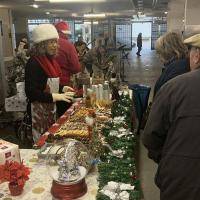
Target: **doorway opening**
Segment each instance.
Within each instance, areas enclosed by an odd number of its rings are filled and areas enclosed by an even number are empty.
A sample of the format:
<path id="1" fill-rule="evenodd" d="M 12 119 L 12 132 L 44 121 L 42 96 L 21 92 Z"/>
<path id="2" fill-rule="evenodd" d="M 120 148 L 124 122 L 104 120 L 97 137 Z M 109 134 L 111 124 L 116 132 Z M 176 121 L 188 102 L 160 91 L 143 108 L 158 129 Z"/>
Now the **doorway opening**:
<path id="1" fill-rule="evenodd" d="M 152 27 L 152 22 L 134 22 L 132 25 L 132 40 L 133 46 L 137 46 L 137 37 L 139 33 L 142 33 L 142 39 L 143 43 L 142 45 L 142 49 L 146 49 L 150 50 L 151 48 L 151 43 Z"/>

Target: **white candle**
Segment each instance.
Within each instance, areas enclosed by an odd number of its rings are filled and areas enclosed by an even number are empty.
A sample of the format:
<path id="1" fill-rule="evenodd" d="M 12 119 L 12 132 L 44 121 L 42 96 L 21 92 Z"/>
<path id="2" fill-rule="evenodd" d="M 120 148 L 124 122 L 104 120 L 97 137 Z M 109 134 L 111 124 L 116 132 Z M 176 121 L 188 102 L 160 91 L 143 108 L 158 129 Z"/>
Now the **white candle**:
<path id="1" fill-rule="evenodd" d="M 92 81 L 92 77 L 90 77 L 90 85 L 92 85 L 93 79 Z"/>
<path id="2" fill-rule="evenodd" d="M 131 90 L 129 90 L 129 95 L 131 100 L 133 96 L 133 91 Z"/>
<path id="3" fill-rule="evenodd" d="M 92 85 L 92 89 L 94 93 L 95 91 L 95 85 Z"/>
<path id="4" fill-rule="evenodd" d="M 93 90 L 89 88 L 87 88 L 87 95 L 91 95 L 93 92 Z"/>
<path id="5" fill-rule="evenodd" d="M 86 97 L 87 93 L 87 89 L 86 85 L 83 85 L 83 97 Z"/>
<path id="6" fill-rule="evenodd" d="M 99 99 L 102 100 L 103 100 L 103 85 L 101 84 L 97 85 L 99 86 Z"/>
<path id="7" fill-rule="evenodd" d="M 96 100 L 99 100 L 100 96 L 99 93 L 99 89 L 98 85 L 95 85 L 95 88 Z"/>
<path id="8" fill-rule="evenodd" d="M 109 93 L 110 95 L 109 88 L 109 84 L 108 83 L 104 83 L 103 88 L 104 89 L 103 92 L 103 98 L 108 101 L 109 99 L 109 95 L 110 97 Z"/>

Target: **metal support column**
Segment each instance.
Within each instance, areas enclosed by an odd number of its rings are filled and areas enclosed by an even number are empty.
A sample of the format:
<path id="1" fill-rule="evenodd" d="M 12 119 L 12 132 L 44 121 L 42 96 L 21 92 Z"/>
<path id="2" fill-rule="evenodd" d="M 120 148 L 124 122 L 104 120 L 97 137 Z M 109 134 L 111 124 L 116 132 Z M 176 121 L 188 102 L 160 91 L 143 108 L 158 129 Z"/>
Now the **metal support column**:
<path id="1" fill-rule="evenodd" d="M 94 41 L 95 37 L 94 39 L 94 23 L 93 25 L 94 20 L 92 18 L 91 23 L 91 41 Z M 92 48 L 96 45 L 94 44 L 96 43 L 92 42 Z"/>
<path id="2" fill-rule="evenodd" d="M 6 95 L 6 86 L 5 71 L 4 61 L 3 48 L 3 25 L 1 20 L 0 23 L 0 103 L 2 104 L 4 102 Z"/>

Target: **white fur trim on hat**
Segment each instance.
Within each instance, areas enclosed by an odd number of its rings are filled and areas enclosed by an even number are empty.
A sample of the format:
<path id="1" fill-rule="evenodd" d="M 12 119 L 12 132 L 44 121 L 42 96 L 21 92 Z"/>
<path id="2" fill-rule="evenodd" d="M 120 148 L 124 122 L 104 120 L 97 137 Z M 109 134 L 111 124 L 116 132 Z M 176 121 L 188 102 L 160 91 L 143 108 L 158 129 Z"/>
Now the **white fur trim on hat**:
<path id="1" fill-rule="evenodd" d="M 62 33 L 71 35 L 72 34 L 70 30 L 62 30 Z"/>
<path id="2" fill-rule="evenodd" d="M 40 24 L 42 25 L 38 25 L 33 31 L 32 34 L 32 38 L 34 43 L 38 43 L 44 41 L 52 39 L 58 39 L 59 37 L 58 33 L 56 29 L 53 25 L 49 24 Z"/>

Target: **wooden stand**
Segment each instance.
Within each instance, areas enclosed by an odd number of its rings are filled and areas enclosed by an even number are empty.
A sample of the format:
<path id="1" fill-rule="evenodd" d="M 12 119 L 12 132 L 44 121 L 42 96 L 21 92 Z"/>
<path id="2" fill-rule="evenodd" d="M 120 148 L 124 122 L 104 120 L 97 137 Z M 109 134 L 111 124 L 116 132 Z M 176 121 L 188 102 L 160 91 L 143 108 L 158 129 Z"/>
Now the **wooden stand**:
<path id="1" fill-rule="evenodd" d="M 51 194 L 52 194 L 55 199 L 62 200 L 71 200 L 76 199 L 82 196 L 87 193 L 87 186 L 85 182 L 85 178 L 80 181 L 80 182 L 70 185 L 64 185 L 59 183 L 55 181 L 52 182 Z"/>

